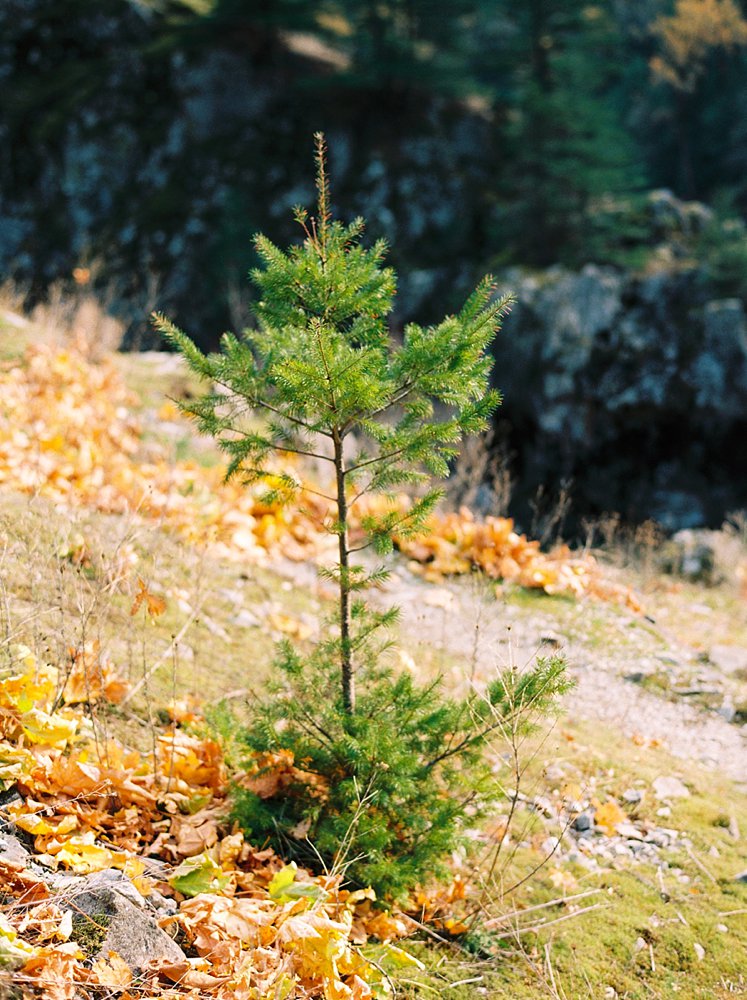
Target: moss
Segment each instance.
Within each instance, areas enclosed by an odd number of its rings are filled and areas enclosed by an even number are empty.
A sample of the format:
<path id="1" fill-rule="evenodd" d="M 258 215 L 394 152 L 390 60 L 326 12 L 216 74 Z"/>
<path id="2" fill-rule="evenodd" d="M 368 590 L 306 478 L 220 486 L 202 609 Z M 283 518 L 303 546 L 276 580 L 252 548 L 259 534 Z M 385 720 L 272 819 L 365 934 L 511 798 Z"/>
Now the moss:
<path id="1" fill-rule="evenodd" d="M 72 913 L 72 930 L 70 939 L 76 943 L 88 958 L 93 958 L 100 952 L 112 920 L 112 916 L 103 903 L 100 908 L 96 908 L 89 914 L 78 911 Z"/>
<path id="2" fill-rule="evenodd" d="M 642 677 L 639 683 L 646 690 L 658 694 L 666 694 L 668 695 L 672 693 L 672 679 L 669 673 L 663 670 L 657 670 Z"/>

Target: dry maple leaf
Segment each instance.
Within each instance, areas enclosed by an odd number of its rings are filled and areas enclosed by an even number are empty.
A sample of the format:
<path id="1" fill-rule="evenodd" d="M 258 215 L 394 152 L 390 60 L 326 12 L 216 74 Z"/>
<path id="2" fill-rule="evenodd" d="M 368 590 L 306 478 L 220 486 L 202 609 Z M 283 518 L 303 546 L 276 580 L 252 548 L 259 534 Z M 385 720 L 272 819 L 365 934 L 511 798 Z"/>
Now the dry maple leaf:
<path id="1" fill-rule="evenodd" d="M 152 618 L 158 617 L 166 611 L 166 601 L 161 597 L 152 593 L 148 588 L 144 580 L 138 576 L 138 585 L 139 589 L 133 601 L 130 611 L 131 616 L 136 615 L 141 606 L 145 603 L 147 614 Z"/>

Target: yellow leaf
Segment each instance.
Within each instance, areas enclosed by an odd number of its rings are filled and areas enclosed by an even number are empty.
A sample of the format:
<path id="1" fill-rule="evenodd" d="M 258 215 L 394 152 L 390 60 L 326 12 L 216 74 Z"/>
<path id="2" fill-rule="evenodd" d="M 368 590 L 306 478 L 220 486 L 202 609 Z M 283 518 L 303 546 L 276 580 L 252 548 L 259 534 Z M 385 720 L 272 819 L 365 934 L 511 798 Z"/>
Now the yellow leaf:
<path id="1" fill-rule="evenodd" d="M 86 874 L 111 867 L 116 854 L 107 848 L 96 845 L 94 841 L 94 835 L 91 831 L 78 837 L 70 837 L 56 854 L 56 860 L 78 874 Z"/>
<path id="2" fill-rule="evenodd" d="M 133 616 L 137 613 L 144 601 L 145 602 L 146 610 L 150 617 L 154 618 L 164 613 L 166 609 L 166 601 L 161 597 L 152 593 L 148 588 L 144 580 L 138 576 L 138 583 L 139 589 L 136 595 L 130 610 L 130 615 Z"/>
<path id="3" fill-rule="evenodd" d="M 597 825 L 603 828 L 604 832 L 609 836 L 615 835 L 617 825 L 625 821 L 627 817 L 623 811 L 614 801 L 611 800 L 596 809 L 594 818 Z"/>
<path id="4" fill-rule="evenodd" d="M 77 720 L 65 718 L 58 713 L 51 715 L 38 709 L 31 709 L 23 715 L 22 728 L 24 733 L 31 743 L 46 745 L 51 747 L 64 748 L 77 732 L 78 724 Z"/>
<path id="5" fill-rule="evenodd" d="M 92 970 L 100 985 L 117 990 L 126 989 L 132 981 L 132 972 L 127 964 L 117 952 L 110 951 L 107 958 L 99 958 L 92 966 Z"/>

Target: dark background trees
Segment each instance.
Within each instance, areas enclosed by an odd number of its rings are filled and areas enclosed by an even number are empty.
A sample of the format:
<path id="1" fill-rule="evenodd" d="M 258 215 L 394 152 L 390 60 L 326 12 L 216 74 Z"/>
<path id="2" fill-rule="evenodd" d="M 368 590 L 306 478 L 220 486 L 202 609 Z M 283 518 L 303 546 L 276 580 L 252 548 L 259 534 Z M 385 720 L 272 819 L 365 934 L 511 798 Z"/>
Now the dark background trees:
<path id="1" fill-rule="evenodd" d="M 146 318 L 153 308 L 167 313 L 203 347 L 215 345 L 221 329 L 242 329 L 251 319 L 252 234 L 260 230 L 281 246 L 295 239 L 289 208 L 313 200 L 307 165 L 312 133 L 326 132 L 337 216 L 367 218 L 367 239 L 387 238 L 400 279 L 393 320 L 395 333 L 412 317 L 426 324 L 455 309 L 486 269 L 520 298 L 495 349 L 507 431 L 502 440 L 518 482 L 511 511 L 531 527 L 531 497 L 540 484 L 550 494 L 572 479 L 578 517 L 614 508 L 633 521 L 653 516 L 674 527 L 713 522 L 747 503 L 747 485 L 737 450 L 747 423 L 747 324 L 742 303 L 747 297 L 747 0 L 208 0 L 5 0 L 0 9 L 0 276 L 16 281 L 32 302 L 91 273 L 87 287 L 126 322 L 128 346 L 158 344 Z"/>
<path id="2" fill-rule="evenodd" d="M 39 295 L 81 263 L 102 262 L 96 278 L 133 319 L 142 303 L 172 309 L 181 320 L 221 325 L 242 309 L 243 277 L 252 262 L 250 234 L 257 229 L 287 240 L 287 206 L 309 195 L 304 169 L 311 132 L 323 128 L 330 137 L 332 174 L 341 212 L 366 214 L 373 235 L 387 234 L 406 280 L 400 294 L 399 319 L 425 308 L 425 319 L 455 305 L 485 265 L 606 262 L 626 264 L 629 247 L 646 238 L 632 207 L 647 187 L 667 187 L 683 198 L 716 201 L 738 214 L 747 211 L 744 169 L 747 152 L 747 24 L 736 0 L 608 0 L 587 4 L 570 0 L 454 0 L 325 0 L 101 0 L 7 0 L 0 11 L 0 76 L 3 88 L 0 140 L 0 266 Z"/>

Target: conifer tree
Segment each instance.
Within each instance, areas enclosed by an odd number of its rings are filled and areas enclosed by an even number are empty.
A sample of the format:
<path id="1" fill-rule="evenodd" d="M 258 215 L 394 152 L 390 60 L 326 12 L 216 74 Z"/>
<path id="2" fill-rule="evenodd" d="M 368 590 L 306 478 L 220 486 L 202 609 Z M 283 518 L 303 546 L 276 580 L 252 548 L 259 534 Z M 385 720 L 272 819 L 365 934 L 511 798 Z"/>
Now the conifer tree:
<path id="1" fill-rule="evenodd" d="M 332 219 L 322 135 L 316 136 L 318 210 L 312 219 L 300 208 L 294 212 L 306 239 L 285 253 L 260 234 L 255 245 L 264 266 L 252 272 L 262 297 L 256 307 L 258 329 L 247 330 L 242 338 L 226 333 L 220 354 L 205 356 L 187 336 L 162 317 L 156 317 L 157 328 L 182 352 L 193 371 L 213 382 L 217 389 L 187 406 L 202 431 L 215 436 L 230 458 L 227 477 L 241 476 L 245 482 L 274 481 L 273 499 L 293 499 L 305 487 L 289 474 L 279 477 L 267 460 L 281 452 L 311 457 L 330 465 L 335 488 L 329 497 L 338 512 L 332 528 L 338 538 L 339 565 L 331 572 L 339 592 L 337 662 L 345 713 L 354 711 L 356 657 L 374 627 L 392 622 L 393 614 L 371 617 L 353 596 L 378 579 L 351 562 L 349 523 L 355 504 L 366 494 L 387 492 L 446 476 L 462 435 L 483 431 L 500 395 L 487 387 L 491 362 L 487 350 L 511 298 L 494 298 L 490 279 L 481 282 L 460 313 L 431 328 L 408 324 L 402 345 L 394 345 L 385 323 L 395 292 L 395 273 L 382 264 L 386 248 L 382 239 L 369 248 L 361 246 L 362 219 L 346 225 Z M 403 514 L 396 510 L 363 521 L 369 544 L 382 554 L 391 550 L 393 533 L 403 538 L 419 531 L 441 496 L 440 489 L 429 489 Z M 266 425 L 259 429 L 242 423 L 248 407 L 267 416 Z M 357 442 L 354 456 L 345 457 L 346 439 Z M 448 407 L 449 414 L 434 420 L 435 406 Z M 319 449 L 319 440 L 327 440 L 328 450 Z"/>
<path id="2" fill-rule="evenodd" d="M 332 487 L 326 496 L 334 513 L 330 529 L 337 537 L 338 559 L 328 572 L 338 594 L 328 634 L 309 652 L 281 642 L 270 698 L 253 704 L 252 724 L 239 736 L 252 752 L 251 762 L 291 758 L 298 765 L 269 797 L 239 787 L 235 797 L 235 816 L 252 835 L 312 864 L 321 857 L 329 866 L 353 850 L 350 878 L 394 899 L 442 872 L 442 861 L 457 844 L 465 806 L 479 794 L 482 744 L 488 734 L 517 723 L 516 713 L 543 713 L 564 686 L 562 660 L 541 661 L 520 677 L 498 678 L 485 693 L 460 701 L 444 696 L 438 679 L 421 684 L 405 673 L 396 677 L 382 656 L 389 642 L 379 639 L 379 630 L 396 622 L 397 609 L 378 611 L 367 606 L 362 591 L 387 577 L 384 569 L 369 571 L 355 562 L 355 552 L 369 545 L 382 554 L 392 549 L 394 539 L 420 531 L 441 492 L 428 487 L 433 476 L 445 477 L 462 435 L 483 429 L 499 398 L 488 386 L 490 362 L 487 350 L 510 298 L 494 298 L 491 282 L 484 279 L 459 313 L 428 329 L 409 323 L 400 344 L 391 338 L 386 325 L 395 289 L 394 273 L 383 264 L 385 244 L 361 245 L 362 220 L 345 225 L 331 218 L 323 136 L 316 135 L 318 210 L 313 218 L 299 208 L 295 213 L 304 241 L 285 252 L 260 235 L 255 244 L 263 265 L 252 274 L 261 296 L 256 308 L 258 328 L 223 337 L 220 353 L 205 355 L 164 317 L 156 317 L 157 327 L 183 354 L 192 370 L 213 383 L 213 391 L 184 405 L 203 431 L 214 435 L 229 456 L 228 477 L 239 476 L 247 483 L 265 482 L 273 500 L 297 500 L 306 487 L 290 474 L 279 474 L 269 460 L 279 452 L 311 457 L 329 467 Z M 381 513 L 355 516 L 364 542 L 350 542 L 351 516 L 366 493 L 390 494 L 409 486 L 417 496 L 405 513 L 399 504 L 384 505 Z M 262 424 L 246 422 L 249 410 L 262 416 Z"/>

